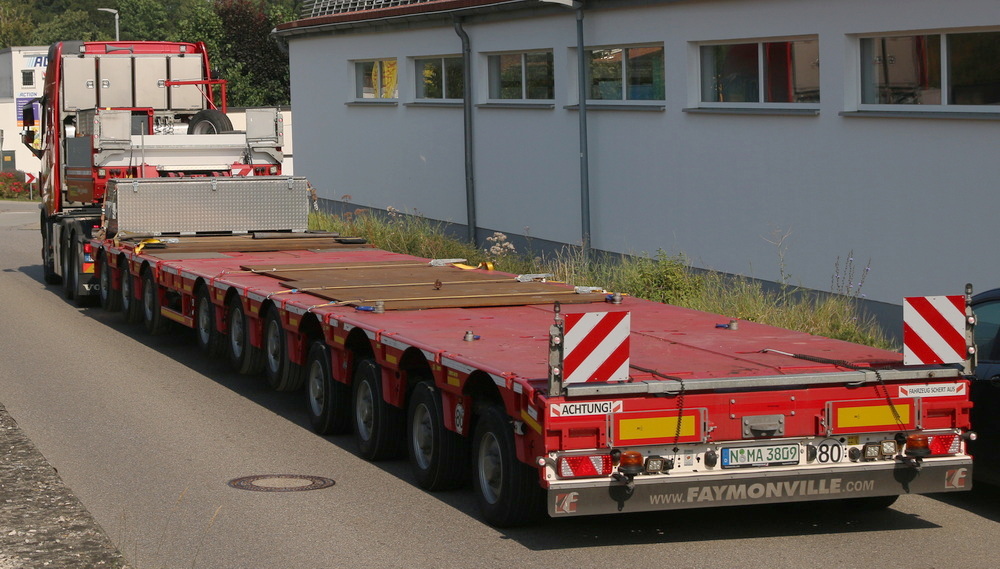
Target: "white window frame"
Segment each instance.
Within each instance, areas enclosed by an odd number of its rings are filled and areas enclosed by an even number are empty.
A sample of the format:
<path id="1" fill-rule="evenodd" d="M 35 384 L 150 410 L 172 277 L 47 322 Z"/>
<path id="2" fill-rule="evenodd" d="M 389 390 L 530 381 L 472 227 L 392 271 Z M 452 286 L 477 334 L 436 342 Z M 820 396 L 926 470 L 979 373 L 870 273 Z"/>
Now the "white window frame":
<path id="1" fill-rule="evenodd" d="M 992 105 L 959 105 L 947 103 L 950 94 L 948 46 L 947 36 L 974 33 L 993 33 L 1000 32 L 999 28 L 981 29 L 939 29 L 918 31 L 892 32 L 859 35 L 855 36 L 854 63 L 856 65 L 853 80 L 857 83 L 854 92 L 857 110 L 864 111 L 907 113 L 947 113 L 951 114 L 966 113 L 991 114 L 1000 113 L 1000 104 Z M 941 37 L 940 46 L 941 78 L 941 104 L 883 104 L 863 103 L 863 91 L 865 87 L 862 76 L 862 40 L 903 37 L 924 36 L 936 35 Z"/>
<path id="2" fill-rule="evenodd" d="M 360 102 L 396 102 L 399 100 L 400 82 L 401 77 L 400 68 L 397 58 L 393 57 L 379 58 L 357 60 L 353 60 L 354 88 L 355 101 Z M 396 63 L 396 75 L 395 92 L 393 97 L 364 97 L 364 81 L 363 65 L 374 63 L 380 69 L 379 74 L 378 89 L 381 90 L 384 65 L 387 61 Z"/>
<path id="3" fill-rule="evenodd" d="M 587 105 L 592 106 L 610 106 L 633 105 L 637 106 L 662 105 L 666 100 L 667 78 L 666 48 L 664 42 L 652 42 L 648 43 L 584 46 L 585 70 L 586 75 L 584 79 L 586 83 Z M 623 54 L 621 75 L 622 97 L 618 99 L 596 99 L 590 97 L 590 93 L 592 72 L 589 54 L 595 51 L 620 49 L 624 52 L 631 49 L 641 49 L 643 48 L 659 48 L 661 51 L 663 67 L 664 81 L 663 93 L 661 98 L 649 99 L 636 99 L 627 97 L 629 70 L 626 58 Z"/>
<path id="4" fill-rule="evenodd" d="M 460 102 L 464 100 L 464 94 L 458 97 L 444 96 L 437 98 L 421 96 L 419 82 L 422 81 L 422 70 L 417 68 L 418 61 L 436 60 L 441 62 L 442 74 L 442 91 L 443 95 L 451 95 L 447 92 L 447 77 L 446 60 L 458 61 L 462 68 L 463 78 L 462 76 L 463 89 L 469 89 L 469 85 L 467 79 L 464 75 L 464 65 L 461 55 L 434 55 L 430 56 L 425 56 L 409 57 L 414 74 L 414 100 L 424 102 Z"/>
<path id="5" fill-rule="evenodd" d="M 691 52 L 693 59 L 691 75 L 691 101 L 694 106 L 701 108 L 726 108 L 815 110 L 819 110 L 821 102 L 765 102 L 766 97 L 765 70 L 766 60 L 764 50 L 764 45 L 769 43 L 815 41 L 820 48 L 819 37 L 815 35 L 803 36 L 781 36 L 777 37 L 733 39 L 709 42 L 693 42 Z M 703 92 L 702 59 L 702 47 L 735 45 L 756 44 L 757 54 L 758 102 L 734 102 L 704 101 Z M 820 101 L 822 101 L 822 78 L 820 78 Z"/>
<path id="6" fill-rule="evenodd" d="M 516 104 L 521 103 L 553 103 L 556 95 L 555 85 L 556 81 L 555 74 L 555 55 L 552 49 L 542 48 L 544 49 L 530 49 L 506 52 L 486 53 L 486 90 L 487 100 L 492 103 Z M 517 55 L 521 60 L 521 98 L 501 98 L 492 96 L 494 76 L 491 62 L 494 57 Z M 541 99 L 528 97 L 527 64 L 527 56 L 533 54 L 548 54 L 552 60 L 552 73 L 553 89 L 552 98 Z"/>
<path id="7" fill-rule="evenodd" d="M 34 87 L 36 86 L 35 77 L 35 72 L 32 68 L 27 70 L 22 70 L 21 75 L 21 84 L 23 88 Z M 26 82 L 24 78 L 27 78 L 30 77 L 30 82 Z"/>

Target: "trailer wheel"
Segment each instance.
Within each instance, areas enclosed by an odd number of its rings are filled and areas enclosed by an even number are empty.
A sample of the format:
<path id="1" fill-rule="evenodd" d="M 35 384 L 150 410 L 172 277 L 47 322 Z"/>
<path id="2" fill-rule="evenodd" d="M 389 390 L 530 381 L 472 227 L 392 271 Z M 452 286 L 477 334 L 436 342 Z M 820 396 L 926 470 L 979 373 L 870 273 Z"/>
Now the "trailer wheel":
<path id="1" fill-rule="evenodd" d="M 233 131 L 233 126 L 226 114 L 216 109 L 204 109 L 195 114 L 191 119 L 188 125 L 188 134 L 216 134 L 227 131 Z"/>
<path id="2" fill-rule="evenodd" d="M 135 294 L 135 279 L 128 269 L 126 260 L 119 269 L 121 273 L 121 285 L 120 289 L 122 309 L 126 323 L 131 324 L 138 324 L 142 319 L 142 312 L 140 303 Z"/>
<path id="3" fill-rule="evenodd" d="M 113 284 L 112 271 L 114 270 L 112 264 L 108 262 L 106 253 L 103 252 L 99 254 L 98 263 L 100 274 L 100 289 L 99 294 L 101 306 L 107 311 L 112 312 L 117 312 L 122 309 L 121 296 L 117 291 L 113 290 Z"/>
<path id="4" fill-rule="evenodd" d="M 211 300 L 207 287 L 202 286 L 199 290 L 196 297 L 196 315 L 195 330 L 197 342 L 200 350 L 208 356 L 220 356 L 225 348 L 223 335 L 218 330 L 216 323 L 216 307 Z"/>
<path id="5" fill-rule="evenodd" d="M 355 437 L 362 457 L 368 460 L 375 461 L 399 456 L 404 451 L 405 433 L 405 417 L 402 410 L 385 401 L 382 386 L 381 370 L 373 359 L 359 360 L 353 379 L 354 397 Z"/>
<path id="6" fill-rule="evenodd" d="M 261 350 L 253 346 L 250 341 L 249 322 L 244 312 L 242 304 L 237 297 L 228 304 L 228 354 L 230 362 L 234 370 L 242 374 L 254 374 L 260 372 L 263 364 Z"/>
<path id="7" fill-rule="evenodd" d="M 302 367 L 291 362 L 287 350 L 286 334 L 277 310 L 270 309 L 264 319 L 264 334 L 263 343 L 265 376 L 269 386 L 276 391 L 293 391 L 302 387 L 304 380 Z"/>
<path id="8" fill-rule="evenodd" d="M 150 268 L 143 272 L 142 277 L 143 284 L 142 291 L 142 316 L 144 325 L 148 333 L 152 335 L 158 335 L 165 332 L 168 320 L 163 317 L 160 309 L 161 305 L 159 293 L 159 287 L 154 277 L 154 271 Z"/>
<path id="9" fill-rule="evenodd" d="M 537 472 L 517 459 L 513 425 L 501 407 L 491 406 L 486 408 L 476 424 L 473 450 L 475 472 L 473 478 L 480 511 L 487 522 L 496 527 L 508 527 L 525 524 L 537 519 L 543 506 L 543 494 L 539 484 Z"/>
<path id="10" fill-rule="evenodd" d="M 433 491 L 458 488 L 465 482 L 468 471 L 469 456 L 467 440 L 460 435 L 445 428 L 441 396 L 430 381 L 421 381 L 414 389 L 409 401 L 407 424 L 408 451 L 410 464 L 416 481 L 422 488 Z"/>
<path id="11" fill-rule="evenodd" d="M 349 386 L 334 379 L 331 368 L 331 359 L 328 346 L 321 340 L 316 340 L 310 347 L 306 367 L 308 410 L 311 427 L 317 434 L 342 434 L 350 431 L 351 423 L 350 407 L 351 403 L 351 394 Z"/>

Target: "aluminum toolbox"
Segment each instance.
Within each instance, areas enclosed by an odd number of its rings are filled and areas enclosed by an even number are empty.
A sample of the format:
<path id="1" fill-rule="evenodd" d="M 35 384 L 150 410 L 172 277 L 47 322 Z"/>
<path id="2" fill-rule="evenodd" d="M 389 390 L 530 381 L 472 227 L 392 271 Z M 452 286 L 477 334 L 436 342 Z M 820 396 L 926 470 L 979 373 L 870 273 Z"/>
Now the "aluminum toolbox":
<path id="1" fill-rule="evenodd" d="M 251 177 L 114 179 L 109 181 L 105 210 L 109 229 L 116 233 L 157 236 L 167 234 L 225 233 L 246 233 L 268 231 L 305 232 L 308 226 L 309 190 L 306 178 L 285 176 Z"/>

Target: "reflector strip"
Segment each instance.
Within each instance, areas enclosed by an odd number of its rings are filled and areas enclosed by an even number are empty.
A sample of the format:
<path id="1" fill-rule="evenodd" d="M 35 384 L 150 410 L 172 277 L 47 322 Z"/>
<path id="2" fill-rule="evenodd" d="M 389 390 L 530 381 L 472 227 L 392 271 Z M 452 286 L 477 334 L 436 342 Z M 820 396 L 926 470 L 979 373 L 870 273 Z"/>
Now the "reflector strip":
<path id="1" fill-rule="evenodd" d="M 904 299 L 903 309 L 904 319 L 904 365 L 916 365 L 954 363 L 964 362 L 967 354 L 967 343 L 965 331 L 965 298 L 959 295 L 953 296 L 910 297 Z"/>
<path id="2" fill-rule="evenodd" d="M 639 439 L 670 437 L 675 436 L 677 429 L 678 417 L 661 417 L 657 418 L 633 419 L 622 419 L 618 424 L 618 441 L 629 441 Z M 681 418 L 681 426 L 680 430 L 681 436 L 692 436 L 695 432 L 695 423 L 693 415 Z"/>
<path id="3" fill-rule="evenodd" d="M 915 427 L 914 403 L 912 399 L 903 399 L 893 402 L 892 407 L 883 400 L 836 402 L 830 403 L 832 423 L 832 433 L 855 433 L 882 430 L 911 429 Z M 898 421 L 893 411 L 893 407 L 898 415 Z"/>
<path id="4" fill-rule="evenodd" d="M 628 380 L 630 318 L 629 311 L 616 312 L 572 314 L 565 315 L 565 324 L 563 370 L 565 383 L 595 382 Z"/>
<path id="5" fill-rule="evenodd" d="M 702 415 L 700 409 L 686 410 L 682 418 L 674 412 L 655 411 L 618 414 L 614 415 L 614 444 L 669 444 L 675 442 L 693 442 L 702 440 Z M 678 438 L 678 422 L 680 422 L 680 435 Z"/>

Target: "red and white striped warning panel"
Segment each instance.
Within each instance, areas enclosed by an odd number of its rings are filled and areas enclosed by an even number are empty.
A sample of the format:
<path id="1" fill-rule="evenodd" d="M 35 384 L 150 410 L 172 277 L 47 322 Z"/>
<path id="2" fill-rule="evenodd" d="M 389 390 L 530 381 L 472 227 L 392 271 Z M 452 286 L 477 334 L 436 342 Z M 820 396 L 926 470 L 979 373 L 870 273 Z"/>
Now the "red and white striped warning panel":
<path id="1" fill-rule="evenodd" d="M 963 362 L 967 355 L 965 296 L 952 296 L 904 297 L 903 309 L 904 331 L 904 365 L 946 364 Z"/>
<path id="2" fill-rule="evenodd" d="M 254 176 L 253 166 L 248 164 L 244 164 L 234 163 L 231 168 L 231 175 L 235 177 L 239 176 L 244 177 Z"/>
<path id="3" fill-rule="evenodd" d="M 563 369 L 564 383 L 572 383 L 615 381 L 628 380 L 629 353 L 630 314 L 626 311 L 576 314 L 565 314 Z"/>

